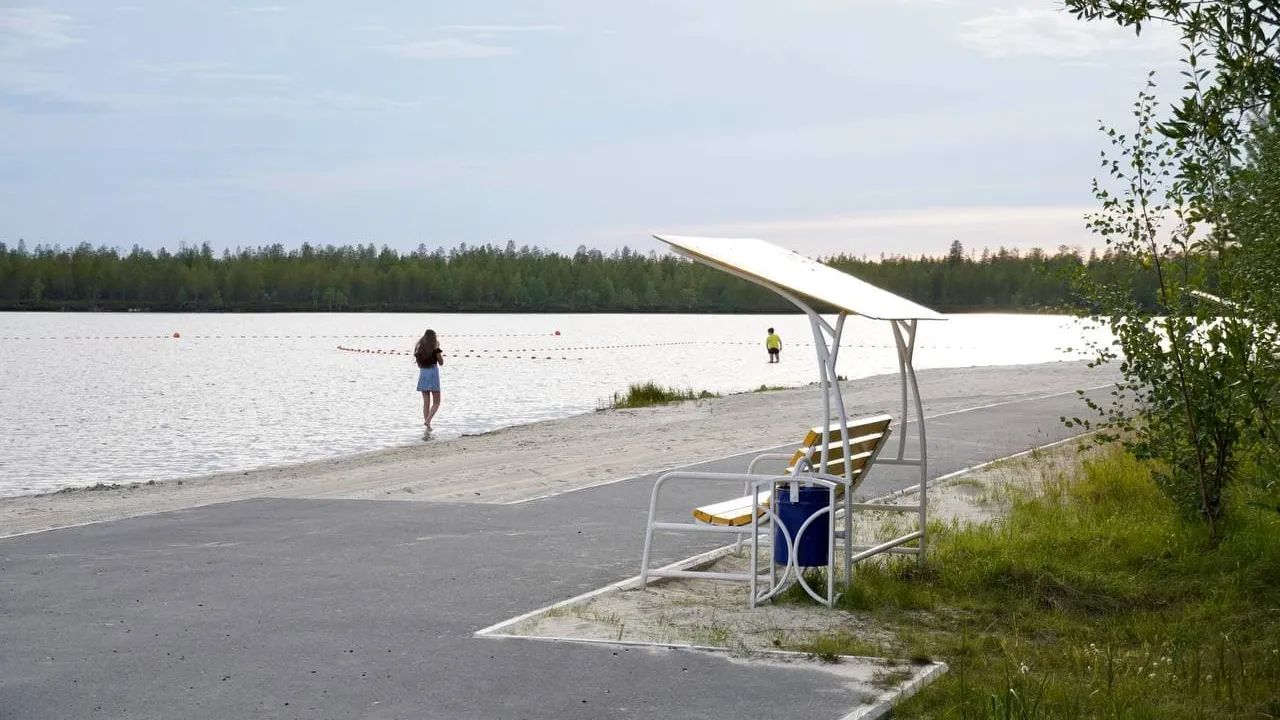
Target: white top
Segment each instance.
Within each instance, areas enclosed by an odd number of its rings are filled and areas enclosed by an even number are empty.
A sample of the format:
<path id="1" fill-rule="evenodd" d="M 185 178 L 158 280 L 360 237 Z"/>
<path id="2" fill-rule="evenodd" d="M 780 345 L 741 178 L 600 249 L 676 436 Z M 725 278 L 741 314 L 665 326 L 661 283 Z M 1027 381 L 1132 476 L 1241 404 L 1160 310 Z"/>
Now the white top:
<path id="1" fill-rule="evenodd" d="M 786 249 L 758 239 L 741 239 L 654 235 L 658 239 L 672 246 L 677 253 L 719 269 L 741 274 L 752 281 L 785 289 L 834 306 L 850 313 L 881 320 L 946 320 L 943 315 L 843 272 Z"/>

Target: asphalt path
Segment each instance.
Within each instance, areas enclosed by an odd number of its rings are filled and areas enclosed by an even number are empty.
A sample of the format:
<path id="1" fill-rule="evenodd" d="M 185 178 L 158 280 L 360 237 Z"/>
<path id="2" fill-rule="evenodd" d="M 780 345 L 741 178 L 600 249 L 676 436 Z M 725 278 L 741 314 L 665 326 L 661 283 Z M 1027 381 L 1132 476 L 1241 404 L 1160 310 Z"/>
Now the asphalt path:
<path id="1" fill-rule="evenodd" d="M 637 574 L 653 474 L 512 505 L 412 502 L 257 499 L 175 511 L 0 540 L 0 719 L 63 720 L 70 718 L 321 718 L 580 719 L 635 717 L 840 718 L 858 703 L 830 674 L 802 666 L 745 663 L 716 653 L 473 637 L 480 628 Z M 1013 400 L 973 397 L 970 409 L 929 418 L 930 477 L 937 477 L 1071 436 L 1058 416 L 1078 414 L 1081 402 L 1070 392 L 1036 396 L 1033 388 Z M 880 495 L 919 481 L 915 468 L 877 467 L 860 490 L 863 496 Z M 685 517 L 692 506 L 727 497 L 738 485 L 692 487 L 667 502 L 666 511 Z M 707 537 L 669 535 L 656 548 L 658 561 L 676 561 L 709 547 Z M 704 463 L 698 469 L 742 471 L 748 455 Z"/>

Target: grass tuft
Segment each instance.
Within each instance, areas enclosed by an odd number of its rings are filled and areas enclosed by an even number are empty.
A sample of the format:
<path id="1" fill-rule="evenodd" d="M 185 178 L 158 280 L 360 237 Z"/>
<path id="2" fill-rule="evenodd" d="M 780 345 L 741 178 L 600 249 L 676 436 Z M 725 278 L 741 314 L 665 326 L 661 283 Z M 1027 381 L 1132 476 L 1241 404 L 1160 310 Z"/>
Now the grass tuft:
<path id="1" fill-rule="evenodd" d="M 1185 520 L 1157 489 L 1145 465 L 1119 451 L 1083 463 L 1077 475 L 1049 483 L 1037 494 L 1012 495 L 1010 514 L 999 522 L 976 526 L 937 525 L 924 571 L 904 557 L 860 565 L 852 589 L 841 598 L 840 606 L 891 631 L 884 654 L 944 660 L 952 671 L 919 695 L 895 708 L 895 718 L 1275 718 L 1280 707 L 1280 524 L 1275 487 L 1240 489 L 1260 497 L 1235 498 L 1228 506 L 1236 509 L 1222 542 L 1211 544 L 1201 524 Z M 810 651 L 856 655 L 869 649 L 854 636 L 837 634 L 816 641 Z"/>
<path id="2" fill-rule="evenodd" d="M 628 409 L 719 397 L 719 395 L 705 390 L 697 391 L 690 389 L 683 390 L 663 387 L 651 381 L 643 383 L 634 383 L 630 385 L 626 393 L 615 392 L 608 406 L 611 409 Z"/>

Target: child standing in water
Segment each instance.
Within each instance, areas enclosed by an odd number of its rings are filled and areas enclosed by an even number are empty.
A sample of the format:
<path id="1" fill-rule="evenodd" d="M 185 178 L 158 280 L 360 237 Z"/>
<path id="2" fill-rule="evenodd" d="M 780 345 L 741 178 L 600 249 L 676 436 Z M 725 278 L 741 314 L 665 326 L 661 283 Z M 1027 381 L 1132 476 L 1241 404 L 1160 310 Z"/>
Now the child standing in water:
<path id="1" fill-rule="evenodd" d="M 781 341 L 780 337 L 775 332 L 774 328 L 770 327 L 768 333 L 765 344 L 768 352 L 770 364 L 779 362 L 780 357 Z"/>
<path id="2" fill-rule="evenodd" d="M 415 360 L 419 368 L 417 390 L 422 393 L 424 425 L 429 432 L 432 428 L 431 421 L 440 408 L 441 393 L 439 367 L 443 365 L 443 354 L 439 346 L 437 335 L 433 329 L 427 329 L 421 339 L 417 342 L 414 353 Z"/>

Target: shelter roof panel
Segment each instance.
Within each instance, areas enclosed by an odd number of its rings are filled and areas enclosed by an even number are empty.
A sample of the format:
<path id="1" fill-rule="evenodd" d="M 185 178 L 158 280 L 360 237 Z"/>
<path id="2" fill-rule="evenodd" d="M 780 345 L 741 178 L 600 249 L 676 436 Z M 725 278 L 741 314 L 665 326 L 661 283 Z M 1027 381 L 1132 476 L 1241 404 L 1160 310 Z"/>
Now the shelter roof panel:
<path id="1" fill-rule="evenodd" d="M 826 303 L 851 313 L 879 320 L 946 320 L 945 316 L 935 311 L 795 252 L 759 239 L 749 238 L 717 238 L 668 235 L 653 235 L 657 239 L 670 245 L 679 253 L 721 270 L 744 276 L 757 283 L 792 292 Z"/>

